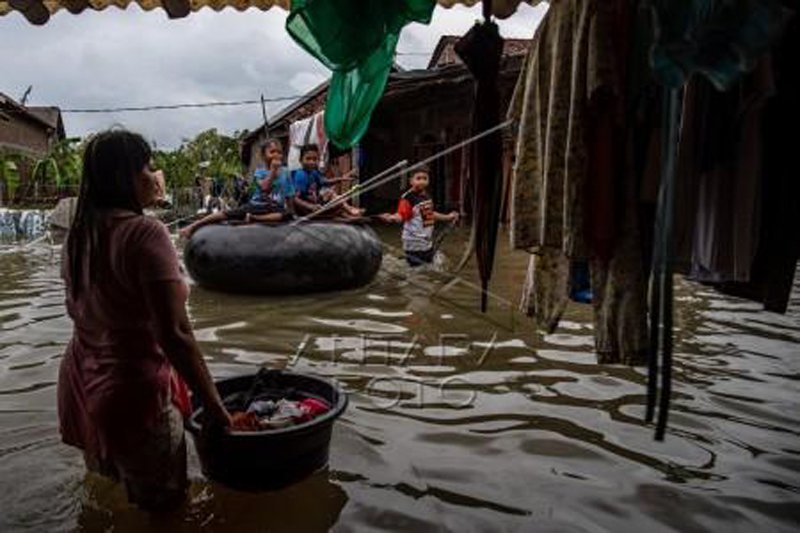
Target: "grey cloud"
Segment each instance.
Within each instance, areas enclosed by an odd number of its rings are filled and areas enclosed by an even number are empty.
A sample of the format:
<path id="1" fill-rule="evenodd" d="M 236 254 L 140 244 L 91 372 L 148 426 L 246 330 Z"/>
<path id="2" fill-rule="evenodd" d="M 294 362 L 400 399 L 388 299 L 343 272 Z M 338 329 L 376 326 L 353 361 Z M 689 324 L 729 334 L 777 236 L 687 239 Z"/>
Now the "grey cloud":
<path id="1" fill-rule="evenodd" d="M 0 90 L 17 99 L 29 84 L 35 86 L 29 103 L 36 105 L 57 105 L 63 108 L 86 108 L 151 105 L 228 100 L 257 99 L 262 92 L 267 97 L 295 95 L 308 90 L 329 76 L 327 70 L 294 43 L 283 27 L 286 15 L 282 10 L 236 12 L 230 9 L 218 13 L 205 9 L 182 20 L 170 21 L 161 10 L 146 13 L 133 6 L 125 11 L 111 9 L 101 12 L 86 12 L 77 17 L 61 11 L 44 27 L 32 27 L 17 13 L 0 18 Z M 68 134 L 81 136 L 119 123 L 141 133 L 162 147 L 171 147 L 203 130 L 215 127 L 226 133 L 257 126 L 262 118 L 259 106 L 95 115 L 69 114 L 64 116 Z M 403 32 L 399 50 L 431 52 L 441 34 L 464 33 L 480 13 L 475 9 L 458 8 L 449 10 L 437 9 L 431 26 L 412 25 Z M 524 8 L 520 14 L 500 24 L 504 35 L 530 37 L 543 11 Z M 425 67 L 427 56 L 401 56 L 400 63 L 408 67 Z M 268 113 L 274 114 L 289 102 L 269 104 Z"/>

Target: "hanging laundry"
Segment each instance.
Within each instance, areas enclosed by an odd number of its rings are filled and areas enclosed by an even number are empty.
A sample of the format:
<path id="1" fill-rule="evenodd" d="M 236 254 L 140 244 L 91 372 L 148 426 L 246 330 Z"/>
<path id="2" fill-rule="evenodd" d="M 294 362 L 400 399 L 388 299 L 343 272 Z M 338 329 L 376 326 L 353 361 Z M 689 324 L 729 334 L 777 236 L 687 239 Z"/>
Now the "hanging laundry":
<path id="1" fill-rule="evenodd" d="M 698 84 L 687 89 L 687 111 L 684 116 L 685 127 L 698 122 L 697 115 L 704 117 L 698 128 L 681 148 L 694 156 L 687 157 L 685 174 L 680 176 L 688 188 L 694 184 L 697 204 L 688 215 L 696 221 L 692 276 L 724 292 L 763 303 L 766 310 L 782 313 L 786 312 L 800 251 L 800 170 L 793 136 L 788 134 L 800 123 L 800 85 L 797 66 L 800 62 L 800 25 L 796 13 L 769 55 L 762 58 L 756 69 L 725 95 Z M 695 145 L 717 147 L 721 140 L 729 142 L 705 157 L 697 157 Z"/>
<path id="2" fill-rule="evenodd" d="M 286 26 L 287 31 L 298 44 L 333 71 L 326 102 L 325 127 L 329 139 L 340 149 L 346 149 L 357 143 L 367 130 L 371 115 L 382 95 L 394 60 L 395 50 L 402 28 L 410 22 L 429 23 L 435 6 L 435 0 L 364 0 L 360 1 L 344 0 L 293 0 Z"/>
<path id="3" fill-rule="evenodd" d="M 685 134 L 681 137 L 679 152 L 689 152 L 691 156 L 679 157 L 680 165 L 678 179 L 683 181 L 682 188 L 692 190 L 691 202 L 679 206 L 678 214 L 691 219 L 681 222 L 684 227 L 693 227 L 689 275 L 699 282 L 749 282 L 758 241 L 760 216 L 762 168 L 762 117 L 765 103 L 774 91 L 770 61 L 762 59 L 757 68 L 724 93 L 717 90 L 704 78 L 696 76 L 687 84 L 682 124 Z"/>
<path id="4" fill-rule="evenodd" d="M 535 317 L 539 326 L 550 332 L 556 327 L 569 299 L 571 262 L 589 260 L 598 357 L 601 362 L 642 363 L 648 346 L 645 300 L 645 277 L 639 237 L 635 186 L 626 162 L 625 95 L 625 64 L 630 37 L 627 1 L 566 0 L 552 4 L 536 33 L 512 100 L 509 116 L 519 120 L 515 165 L 512 180 L 511 232 L 513 246 L 532 253 L 523 299 L 524 311 Z"/>
<path id="5" fill-rule="evenodd" d="M 756 60 L 769 49 L 791 16 L 791 11 L 786 7 L 790 2 L 779 0 L 686 0 L 679 2 L 672 0 L 649 0 L 649 4 L 654 25 L 653 46 L 649 47 L 653 71 L 658 81 L 669 87 L 678 88 L 685 84 L 694 72 L 705 76 L 718 90 L 726 90 L 738 81 L 741 75 L 751 70 Z"/>
<path id="6" fill-rule="evenodd" d="M 591 32 L 596 2 L 568 0 L 552 4 L 536 32 L 512 98 L 509 117 L 519 121 L 515 164 L 512 175 L 511 194 L 511 238 L 513 246 L 537 254 L 531 258 L 523 300 L 528 314 L 535 317 L 539 325 L 549 331 L 555 329 L 566 306 L 568 293 L 569 258 L 587 259 L 589 255 L 583 233 L 584 198 L 582 194 L 586 180 L 585 112 L 587 101 L 596 88 L 613 83 L 609 73 L 612 69 L 600 65 L 590 70 L 588 63 L 594 58 L 611 61 L 607 54 L 588 53 L 588 49 L 598 43 L 589 38 L 599 32 Z M 589 80 L 590 71 L 606 76 Z M 584 87 L 587 91 L 573 91 L 572 87 Z"/>
<path id="7" fill-rule="evenodd" d="M 475 178 L 470 182 L 472 186 L 471 197 L 473 201 L 473 235 L 481 284 L 481 309 L 484 313 L 487 309 L 488 285 L 493 266 L 502 199 L 502 138 L 500 130 L 481 138 L 471 152 L 471 174 Z M 500 97 L 498 85 L 498 76 L 504 44 L 497 25 L 489 20 L 490 0 L 484 0 L 484 22 L 476 24 L 455 44 L 455 51 L 467 66 L 475 81 L 475 102 L 472 119 L 474 136 L 500 124 Z"/>
<path id="8" fill-rule="evenodd" d="M 678 114 L 678 88 L 694 75 L 704 77 L 718 89 L 726 89 L 737 83 L 742 73 L 750 71 L 759 57 L 771 46 L 792 13 L 780 0 L 734 0 L 727 2 L 696 0 L 681 3 L 658 0 L 652 3 L 653 15 L 651 58 L 655 77 L 670 88 L 665 104 L 663 126 L 665 133 L 660 156 L 664 160 L 654 238 L 653 278 L 660 281 L 651 294 L 650 318 L 654 341 L 649 359 L 646 421 L 653 421 L 657 396 L 659 403 L 656 440 L 664 439 L 670 402 L 672 354 L 672 274 L 675 264 L 687 264 L 686 251 L 691 247 L 692 270 L 698 277 L 715 276 L 707 267 L 728 269 L 733 277 L 746 276 L 746 265 L 752 256 L 755 231 L 752 226 L 738 228 L 739 247 L 731 247 L 728 231 L 719 224 L 732 218 L 724 212 L 743 202 L 742 218 L 754 218 L 753 197 L 758 195 L 758 179 L 752 175 L 758 167 L 759 145 L 748 144 L 757 138 L 759 123 L 757 110 L 763 101 L 764 91 L 756 91 L 741 126 L 747 146 L 738 146 L 744 151 L 745 163 L 732 169 L 708 164 L 709 160 L 719 163 L 721 151 L 714 148 L 740 133 L 737 123 L 726 129 L 723 124 L 738 113 L 717 116 L 717 126 L 706 124 L 702 117 L 710 109 L 701 102 L 705 95 L 686 91 L 683 121 Z M 690 169 L 705 171 L 703 182 L 685 178 L 687 164 Z M 678 155 L 678 124 L 684 126 L 684 151 Z M 758 87 L 769 86 L 762 70 Z M 737 180 L 728 184 L 722 175 L 727 174 Z M 675 172 L 673 164 L 677 158 L 681 172 Z M 697 105 L 699 121 L 690 111 Z M 660 392 L 657 383 L 660 365 L 661 369 Z M 683 260 L 675 261 L 675 249 Z"/>
<path id="9" fill-rule="evenodd" d="M 286 164 L 290 171 L 298 169 L 302 167 L 300 163 L 300 151 L 302 147 L 307 144 L 316 144 L 319 149 L 319 159 L 321 163 L 327 161 L 328 147 L 328 139 L 325 132 L 324 121 L 324 110 L 310 117 L 291 123 L 289 127 L 289 149 Z"/>
<path id="10" fill-rule="evenodd" d="M 596 145 L 586 142 L 593 124 L 598 128 L 610 119 L 597 114 L 609 109 L 618 113 L 615 101 L 621 95 L 622 87 L 614 46 L 614 32 L 620 30 L 615 20 L 616 2 L 600 2 L 596 0 L 569 0 L 552 4 L 536 33 L 512 99 L 509 116 L 519 121 L 515 164 L 512 181 L 512 245 L 533 252 L 544 248 L 561 249 L 568 257 L 587 258 L 595 248 L 605 255 L 616 231 L 606 227 L 595 242 L 589 242 L 589 235 L 595 235 L 596 228 L 587 229 L 587 210 L 604 214 L 596 219 L 602 225 L 613 225 L 614 211 L 608 198 L 589 198 L 586 192 L 589 181 L 590 157 L 599 161 L 599 155 L 590 154 Z M 608 138 L 598 134 L 598 144 Z"/>
<path id="11" fill-rule="evenodd" d="M 579 303 L 583 303 L 587 304 L 592 302 L 592 297 L 590 275 L 590 271 L 588 262 L 582 261 L 576 261 L 571 264 L 569 287 L 569 296 L 571 300 Z"/>

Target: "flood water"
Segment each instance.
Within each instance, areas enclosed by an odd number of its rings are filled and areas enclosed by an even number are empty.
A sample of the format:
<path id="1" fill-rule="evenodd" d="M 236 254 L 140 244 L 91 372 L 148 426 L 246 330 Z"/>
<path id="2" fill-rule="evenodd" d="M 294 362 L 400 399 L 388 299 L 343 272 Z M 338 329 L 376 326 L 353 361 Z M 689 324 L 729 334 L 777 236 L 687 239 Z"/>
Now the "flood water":
<path id="1" fill-rule="evenodd" d="M 474 265 L 455 280 L 440 272 L 409 272 L 390 246 L 376 282 L 361 290 L 312 296 L 275 298 L 230 296 L 193 287 L 189 304 L 199 342 L 216 377 L 252 372 L 261 365 L 312 372 L 338 380 L 350 395 L 350 407 L 334 429 L 329 468 L 284 491 L 258 494 L 237 493 L 203 479 L 194 450 L 190 447 L 191 499 L 176 517 L 158 524 L 126 504 L 122 489 L 105 480 L 85 473 L 80 453 L 60 443 L 55 406 L 58 361 L 70 334 L 57 267 L 60 247 L 49 242 L 0 246 L 0 530 L 135 530 L 162 525 L 172 530 L 249 531 L 365 531 L 376 530 L 445 531 L 753 531 L 796 531 L 800 523 L 800 276 L 786 316 L 763 313 L 756 304 L 719 295 L 712 290 L 680 281 L 677 290 L 674 402 L 666 441 L 654 442 L 652 428 L 644 424 L 645 370 L 594 364 L 590 308 L 573 304 L 556 334 L 542 335 L 515 310 L 527 257 L 509 251 L 502 238 L 488 315 L 479 314 Z M 466 244 L 465 232 L 455 232 L 444 239 L 445 254 L 451 267 Z M 396 229 L 380 234 L 387 244 L 397 245 Z"/>

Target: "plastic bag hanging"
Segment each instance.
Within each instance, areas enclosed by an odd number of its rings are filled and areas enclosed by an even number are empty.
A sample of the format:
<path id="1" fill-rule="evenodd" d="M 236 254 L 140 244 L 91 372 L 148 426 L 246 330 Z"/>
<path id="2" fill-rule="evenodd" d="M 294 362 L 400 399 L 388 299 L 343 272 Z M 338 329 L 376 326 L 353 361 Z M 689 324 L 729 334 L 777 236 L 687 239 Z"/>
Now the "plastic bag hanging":
<path id="1" fill-rule="evenodd" d="M 325 125 L 327 136 L 339 149 L 346 149 L 357 143 L 367 130 L 372 112 L 381 98 L 393 64 L 396 47 L 401 29 L 410 22 L 429 23 L 435 6 L 435 0 L 293 0 L 291 12 L 286 23 L 286 29 L 296 42 L 333 71 L 326 104 Z"/>

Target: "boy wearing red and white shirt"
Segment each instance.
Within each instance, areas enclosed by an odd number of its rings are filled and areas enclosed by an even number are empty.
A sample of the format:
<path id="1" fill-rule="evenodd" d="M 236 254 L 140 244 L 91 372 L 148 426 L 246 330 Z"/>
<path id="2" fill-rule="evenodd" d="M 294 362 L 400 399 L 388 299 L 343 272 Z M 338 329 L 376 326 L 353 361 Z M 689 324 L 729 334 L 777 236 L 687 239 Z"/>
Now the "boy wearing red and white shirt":
<path id="1" fill-rule="evenodd" d="M 380 216 L 386 222 L 403 222 L 402 239 L 406 260 L 411 267 L 433 262 L 435 251 L 433 245 L 433 230 L 436 221 L 454 222 L 458 220 L 458 213 L 454 211 L 448 214 L 437 213 L 434 209 L 433 203 L 426 191 L 429 184 L 429 168 L 421 167 L 414 171 L 409 181 L 410 188 L 403 194 L 399 202 L 397 212 L 393 214 L 389 213 Z"/>

